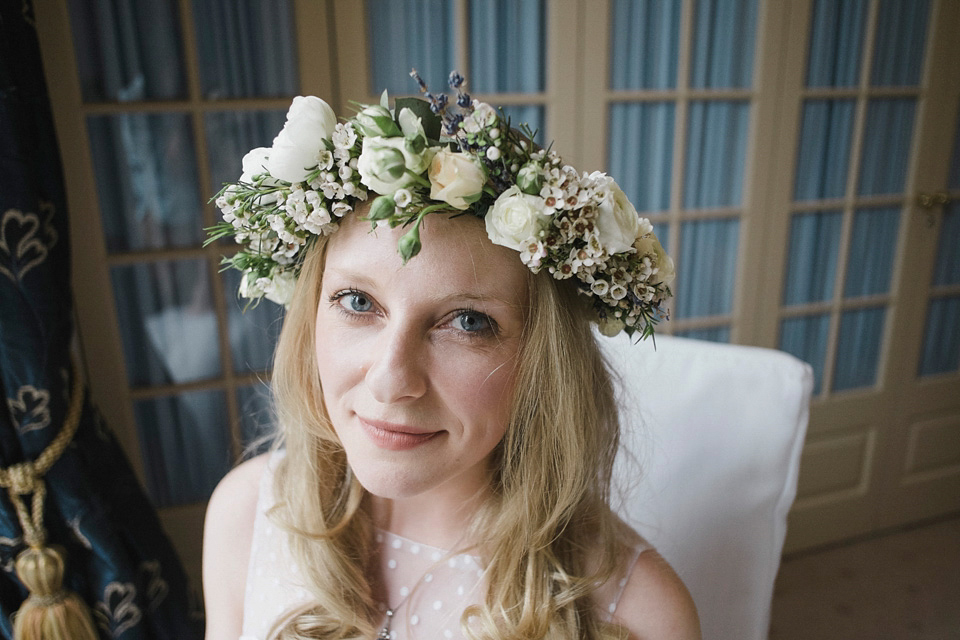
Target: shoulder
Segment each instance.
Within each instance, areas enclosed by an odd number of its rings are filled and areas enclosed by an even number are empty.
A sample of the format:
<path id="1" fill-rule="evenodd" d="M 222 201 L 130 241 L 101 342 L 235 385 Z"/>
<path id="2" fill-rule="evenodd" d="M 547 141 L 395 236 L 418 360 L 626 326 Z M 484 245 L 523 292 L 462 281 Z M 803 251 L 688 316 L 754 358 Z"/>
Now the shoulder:
<path id="1" fill-rule="evenodd" d="M 216 487 L 208 503 L 204 525 L 202 570 L 207 622 L 207 640 L 218 638 L 237 638 L 240 634 L 243 615 L 243 598 L 259 494 L 260 481 L 269 459 L 269 454 L 264 454 L 242 463 L 227 474 Z"/>
<path id="2" fill-rule="evenodd" d="M 647 549 L 639 555 L 626 583 L 614 619 L 629 631 L 631 640 L 697 640 L 701 638 L 700 627 L 695 605 L 686 587 L 667 562 L 654 549 Z"/>

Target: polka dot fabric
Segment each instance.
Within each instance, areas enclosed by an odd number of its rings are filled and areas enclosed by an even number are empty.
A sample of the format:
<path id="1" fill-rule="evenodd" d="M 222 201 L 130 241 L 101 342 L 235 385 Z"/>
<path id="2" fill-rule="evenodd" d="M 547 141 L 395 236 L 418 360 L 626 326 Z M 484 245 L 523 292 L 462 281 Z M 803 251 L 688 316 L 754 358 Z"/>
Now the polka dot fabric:
<path id="1" fill-rule="evenodd" d="M 375 534 L 379 549 L 378 560 L 383 578 L 381 590 L 377 595 L 382 610 L 392 607 L 396 611 L 391 626 L 391 638 L 402 640 L 445 638 L 462 639 L 460 619 L 465 608 L 482 600 L 484 580 L 484 568 L 481 558 L 467 554 L 455 554 L 379 530 Z M 246 587 L 242 640 L 265 640 L 274 622 L 309 604 L 309 593 L 300 578 L 301 574 L 289 551 L 285 533 L 277 529 L 265 515 L 273 503 L 272 476 L 278 457 L 273 456 L 261 480 Z M 627 577 L 604 584 L 597 592 L 598 608 L 609 615 L 615 613 Z M 625 568 L 632 569 L 638 556 L 646 547 L 636 548 Z"/>

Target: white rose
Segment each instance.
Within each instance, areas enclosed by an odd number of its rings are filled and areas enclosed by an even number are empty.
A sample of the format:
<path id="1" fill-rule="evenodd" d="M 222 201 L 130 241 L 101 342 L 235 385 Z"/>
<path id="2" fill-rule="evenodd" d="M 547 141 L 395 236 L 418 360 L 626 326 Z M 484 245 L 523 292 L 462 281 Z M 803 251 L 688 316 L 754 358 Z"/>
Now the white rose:
<path id="1" fill-rule="evenodd" d="M 292 183 L 304 181 L 311 169 L 317 166 L 321 152 L 326 149 L 323 141 L 329 139 L 337 124 L 336 114 L 325 101 L 313 96 L 297 96 L 290 107 L 284 127 L 274 140 L 267 167 L 273 177 Z"/>
<path id="2" fill-rule="evenodd" d="M 292 299 L 296 281 L 292 270 L 286 270 L 274 274 L 270 280 L 270 284 L 264 288 L 264 294 L 267 299 L 281 305 L 288 306 Z"/>
<path id="3" fill-rule="evenodd" d="M 393 119 L 393 117 L 390 112 L 386 107 L 379 105 L 369 105 L 360 111 L 355 118 L 356 123 L 360 128 L 365 136 L 370 137 L 392 137 L 397 136 L 401 133 Z"/>
<path id="4" fill-rule="evenodd" d="M 414 138 L 420 136 L 426 137 L 421 118 L 417 116 L 411 109 L 405 107 L 401 109 L 397 119 L 398 119 L 403 136 L 410 138 Z"/>
<path id="5" fill-rule="evenodd" d="M 625 251 L 634 245 L 635 240 L 640 236 L 641 226 L 637 212 L 622 190 L 611 180 L 603 200 L 598 207 L 598 215 L 596 221 L 596 225 L 601 243 L 610 255 Z"/>
<path id="6" fill-rule="evenodd" d="M 542 198 L 524 193 L 516 186 L 512 186 L 500 195 L 485 216 L 485 223 L 488 236 L 493 243 L 519 251 L 535 241 L 539 231 L 544 228 L 549 221 L 549 216 L 544 214 L 544 203 Z"/>
<path id="7" fill-rule="evenodd" d="M 425 148 L 419 153 L 414 152 L 409 141 L 402 137 L 385 138 L 379 137 L 368 137 L 364 139 L 357 167 L 363 185 L 381 195 L 391 195 L 399 189 L 410 186 L 415 180 L 415 176 L 423 173 L 429 165 L 435 152 L 433 148 Z"/>
<path id="8" fill-rule="evenodd" d="M 446 202 L 456 209 L 465 210 L 471 205 L 466 199 L 474 197 L 480 193 L 486 181 L 486 175 L 480 164 L 471 154 L 454 152 L 444 148 L 435 155 L 431 163 L 428 174 L 431 185 L 430 198 Z"/>
<path id="9" fill-rule="evenodd" d="M 654 285 L 662 282 L 665 286 L 670 287 L 675 279 L 675 266 L 673 260 L 667 253 L 659 241 L 653 233 L 648 233 L 636 240 L 634 247 L 636 249 L 638 256 L 648 256 L 657 268 L 657 272 L 651 276 L 649 282 Z"/>
<path id="10" fill-rule="evenodd" d="M 242 158 L 242 174 L 239 181 L 242 183 L 252 183 L 254 177 L 262 174 L 267 171 L 266 167 L 269 161 L 270 149 L 263 147 L 259 147 L 251 150 Z"/>

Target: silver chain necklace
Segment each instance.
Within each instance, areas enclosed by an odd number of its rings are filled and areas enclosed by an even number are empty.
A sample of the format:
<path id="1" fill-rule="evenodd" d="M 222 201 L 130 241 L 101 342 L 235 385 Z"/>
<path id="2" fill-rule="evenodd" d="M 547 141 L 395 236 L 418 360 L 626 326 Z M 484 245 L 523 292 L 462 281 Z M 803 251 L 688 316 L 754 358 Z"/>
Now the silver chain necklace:
<path id="1" fill-rule="evenodd" d="M 391 636 L 390 633 L 390 629 L 395 610 L 391 608 L 388 608 L 385 613 L 386 619 L 377 637 L 378 640 L 390 640 Z M 403 602 L 397 607 L 402 606 Z"/>

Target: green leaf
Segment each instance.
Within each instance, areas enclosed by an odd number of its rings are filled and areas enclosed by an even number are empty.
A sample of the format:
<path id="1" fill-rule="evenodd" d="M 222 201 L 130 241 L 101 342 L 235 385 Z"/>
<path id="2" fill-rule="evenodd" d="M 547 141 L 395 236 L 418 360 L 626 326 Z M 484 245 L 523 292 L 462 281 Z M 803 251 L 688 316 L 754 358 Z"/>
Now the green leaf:
<path id="1" fill-rule="evenodd" d="M 399 114 L 403 108 L 409 108 L 416 116 L 420 118 L 427 138 L 431 140 L 439 140 L 441 129 L 441 121 L 440 117 L 431 111 L 429 102 L 418 98 L 408 98 L 395 98 L 395 114 Z"/>

